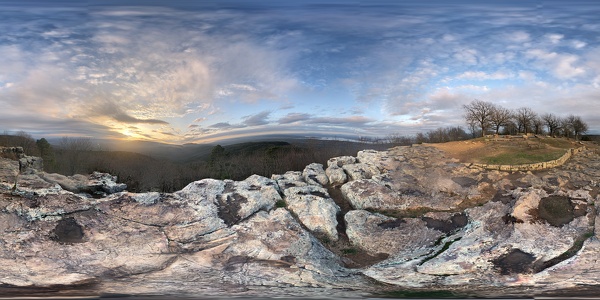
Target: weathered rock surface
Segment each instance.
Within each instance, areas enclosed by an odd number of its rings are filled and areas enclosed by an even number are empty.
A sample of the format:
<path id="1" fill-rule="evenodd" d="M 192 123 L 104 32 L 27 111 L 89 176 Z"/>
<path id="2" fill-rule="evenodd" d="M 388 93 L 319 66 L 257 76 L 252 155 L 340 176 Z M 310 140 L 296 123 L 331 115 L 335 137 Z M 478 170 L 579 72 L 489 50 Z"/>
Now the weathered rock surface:
<path id="1" fill-rule="evenodd" d="M 380 253 L 391 255 L 408 252 L 418 252 L 422 249 L 430 249 L 434 244 L 444 233 L 437 230 L 428 228 L 425 221 L 414 218 L 397 219 L 374 213 L 363 210 L 354 210 L 349 212 L 345 216 L 345 220 L 347 228 L 346 232 L 351 243 L 365 250 L 373 255 Z"/>
<path id="2" fill-rule="evenodd" d="M 340 209 L 330 197 L 326 189 L 312 185 L 302 187 L 292 187 L 285 190 L 285 197 L 288 207 L 311 232 L 323 235 L 330 240 L 334 241 L 338 240 L 337 223 L 336 215 L 340 213 Z"/>
<path id="3" fill-rule="evenodd" d="M 57 184 L 63 189 L 75 193 L 84 193 L 92 195 L 104 195 L 116 193 L 124 191 L 126 189 L 126 185 L 122 183 L 117 183 L 117 177 L 106 173 L 95 172 L 88 176 L 78 174 L 71 176 L 66 176 L 59 174 L 40 173 L 39 177 L 51 184 Z"/>
<path id="4" fill-rule="evenodd" d="M 280 189 L 286 189 L 292 187 L 301 186 L 305 186 L 308 184 L 304 181 L 304 177 L 302 176 L 302 172 L 296 171 L 289 171 L 282 175 L 277 175 L 279 174 L 272 175 L 272 179 L 276 181 Z"/>
<path id="5" fill-rule="evenodd" d="M 4 157 L 19 161 L 18 162 L 20 174 L 29 174 L 41 171 L 43 170 L 43 159 L 39 157 L 31 156 L 27 156 L 24 151 L 22 147 L 0 147 L 0 157 Z"/>
<path id="6" fill-rule="evenodd" d="M 319 185 L 323 186 L 329 183 L 329 181 L 322 164 L 312 163 L 304 169 L 302 174 L 304 179 L 308 184 L 313 185 Z"/>
<path id="7" fill-rule="evenodd" d="M 354 208 L 359 209 L 390 210 L 415 210 L 419 209 L 440 210 L 453 210 L 466 200 L 476 200 L 491 189 L 490 184 L 482 180 L 481 175 L 452 159 L 447 157 L 440 151 L 432 147 L 418 146 L 411 147 L 398 147 L 379 154 L 365 151 L 361 151 L 358 160 L 366 163 L 343 166 L 353 174 L 348 176 L 356 179 L 343 185 L 341 189 L 346 199 L 351 202 Z M 364 170 L 357 174 L 348 166 L 353 166 L 359 170 Z M 371 166 L 368 172 L 363 166 Z"/>
<path id="8" fill-rule="evenodd" d="M 0 158 L 0 295 L 9 291 L 69 290 L 102 293 L 221 295 L 253 296 L 260 295 L 316 296 L 325 291 L 329 295 L 356 296 L 385 289 L 378 282 L 390 284 L 389 289 L 448 289 L 479 296 L 531 295 L 553 290 L 600 286 L 599 237 L 600 221 L 597 208 L 600 204 L 600 156 L 592 150 L 583 151 L 559 168 L 536 172 L 507 172 L 469 168 L 432 147 L 417 145 L 381 151 L 363 150 L 354 157 L 331 158 L 325 171 L 321 164 L 311 164 L 301 172 L 293 171 L 267 178 L 254 175 L 242 181 L 205 179 L 193 182 L 180 191 L 173 193 L 129 193 L 108 174 L 66 176 L 21 170 L 18 160 Z M 336 247 L 382 258 L 360 269 L 346 269 L 343 251 L 334 251 Z M 335 205 L 327 185 L 341 185 L 342 196 L 351 204 Z M 101 195 L 93 199 L 84 193 Z"/>

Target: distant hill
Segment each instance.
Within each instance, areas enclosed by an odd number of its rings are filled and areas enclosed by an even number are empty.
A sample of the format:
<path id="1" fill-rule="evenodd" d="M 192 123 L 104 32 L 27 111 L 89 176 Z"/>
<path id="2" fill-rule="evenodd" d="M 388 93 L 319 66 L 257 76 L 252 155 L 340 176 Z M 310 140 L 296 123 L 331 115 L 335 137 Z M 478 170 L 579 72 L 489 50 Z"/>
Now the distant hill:
<path id="1" fill-rule="evenodd" d="M 249 155 L 271 150 L 284 151 L 293 149 L 294 147 L 298 148 L 316 150 L 328 149 L 329 153 L 341 155 L 356 155 L 356 152 L 365 149 L 378 149 L 380 150 L 389 148 L 392 145 L 386 144 L 371 144 L 362 142 L 342 140 L 324 140 L 313 138 L 299 138 L 295 136 L 275 136 L 268 137 L 264 140 L 252 141 L 247 141 L 247 139 L 232 139 L 226 140 L 219 144 L 225 148 L 225 152 L 229 155 Z M 208 160 L 212 150 L 217 144 L 198 144 L 190 143 L 181 145 L 177 145 L 146 141 L 126 141 L 99 139 L 93 139 L 92 142 L 97 150 L 108 151 L 117 151 L 138 153 L 158 159 L 162 159 L 177 163 L 184 163 L 204 161 Z M 49 138 L 48 141 L 56 148 L 60 148 L 60 138 Z M 11 138 L 19 138 L 14 136 L 7 136 Z M 277 140 L 276 137 L 281 139 Z"/>

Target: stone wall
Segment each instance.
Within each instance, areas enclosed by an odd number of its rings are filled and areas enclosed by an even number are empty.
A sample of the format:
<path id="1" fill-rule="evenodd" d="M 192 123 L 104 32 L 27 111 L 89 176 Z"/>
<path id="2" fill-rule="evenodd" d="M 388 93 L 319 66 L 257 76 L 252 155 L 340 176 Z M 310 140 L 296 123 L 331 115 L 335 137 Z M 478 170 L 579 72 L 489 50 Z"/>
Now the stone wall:
<path id="1" fill-rule="evenodd" d="M 557 167 L 562 165 L 569 160 L 572 156 L 585 150 L 587 148 L 583 146 L 582 147 L 569 149 L 564 155 L 557 159 L 545 162 L 535 163 L 530 164 L 510 165 L 481 164 L 477 163 L 468 164 L 469 167 L 481 168 L 491 170 L 507 171 L 511 172 L 522 171 L 529 171 L 542 170 Z"/>

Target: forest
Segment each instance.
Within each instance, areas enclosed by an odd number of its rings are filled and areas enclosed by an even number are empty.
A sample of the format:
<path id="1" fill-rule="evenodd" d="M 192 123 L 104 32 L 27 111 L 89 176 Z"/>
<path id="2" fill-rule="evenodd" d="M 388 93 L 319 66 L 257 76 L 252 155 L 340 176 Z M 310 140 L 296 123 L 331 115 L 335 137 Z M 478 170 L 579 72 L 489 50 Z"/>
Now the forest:
<path id="1" fill-rule="evenodd" d="M 326 167 L 326 163 L 329 158 L 346 155 L 356 156 L 358 151 L 368 149 L 385 150 L 395 146 L 402 146 L 421 143 L 436 143 L 471 139 L 480 132 L 468 133 L 459 126 L 439 128 L 413 136 L 391 135 L 384 138 L 362 137 L 357 141 L 305 139 L 294 139 L 287 141 L 266 141 L 241 143 L 223 146 L 219 145 L 209 145 L 211 151 L 198 151 L 197 155 L 185 155 L 186 159 L 182 161 L 182 155 L 175 148 L 170 156 L 155 156 L 126 151 L 112 151 L 96 146 L 91 138 L 74 137 L 64 137 L 51 145 L 45 138 L 35 139 L 29 134 L 23 131 L 12 134 L 6 132 L 0 135 L 0 146 L 11 146 L 22 147 L 27 155 L 43 157 L 44 162 L 44 172 L 57 173 L 64 175 L 87 174 L 97 171 L 109 173 L 118 176 L 118 181 L 126 184 L 130 192 L 144 192 L 148 191 L 171 192 L 181 189 L 191 182 L 205 178 L 242 180 L 253 174 L 269 177 L 273 174 L 282 174 L 288 171 L 302 171 L 306 165 L 314 162 L 321 163 Z M 600 136 L 586 135 L 581 138 L 587 140 L 600 140 Z"/>
<path id="2" fill-rule="evenodd" d="M 385 138 L 373 138 L 363 137 L 355 141 L 305 139 L 295 139 L 287 141 L 273 141 L 251 142 L 222 146 L 213 144 L 210 153 L 202 153 L 187 161 L 181 161 L 175 149 L 170 157 L 156 157 L 133 152 L 113 151 L 96 146 L 91 138 L 62 137 L 57 143 L 50 144 L 46 138 L 34 139 L 30 134 L 21 131 L 14 134 L 5 133 L 0 136 L 0 146 L 15 146 L 22 147 L 27 155 L 40 156 L 44 161 L 44 172 L 57 173 L 69 176 L 75 174 L 87 174 L 97 171 L 109 173 L 118 176 L 118 181 L 126 184 L 130 192 L 144 192 L 148 191 L 171 192 L 181 189 L 191 182 L 206 178 L 242 180 L 253 174 L 269 177 L 273 174 L 282 174 L 288 171 L 302 171 L 306 165 L 314 162 L 321 163 L 326 167 L 326 163 L 329 158 L 346 155 L 355 156 L 358 151 L 366 149 L 383 150 L 396 146 L 427 142 L 442 142 L 472 138 L 461 127 L 447 127 L 434 130 L 411 137 L 392 135 Z"/>

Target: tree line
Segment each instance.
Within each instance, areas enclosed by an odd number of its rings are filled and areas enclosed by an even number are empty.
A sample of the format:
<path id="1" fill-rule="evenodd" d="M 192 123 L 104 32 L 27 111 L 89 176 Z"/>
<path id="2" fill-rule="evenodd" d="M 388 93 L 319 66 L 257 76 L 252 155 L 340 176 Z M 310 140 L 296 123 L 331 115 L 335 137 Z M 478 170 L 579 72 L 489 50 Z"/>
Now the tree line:
<path id="1" fill-rule="evenodd" d="M 582 120 L 580 116 L 572 115 L 565 117 L 560 117 L 552 113 L 548 113 L 540 115 L 528 107 L 522 107 L 515 110 L 511 110 L 490 102 L 475 100 L 470 103 L 463 106 L 465 113 L 464 117 L 466 122 L 473 133 L 479 136 L 484 136 L 491 133 L 508 135 L 527 134 L 547 134 L 554 137 L 560 136 L 578 139 L 589 130 L 587 123 Z"/>
<path id="2" fill-rule="evenodd" d="M 273 174 L 281 174 L 292 170 L 302 171 L 307 164 L 317 162 L 326 165 L 327 160 L 332 157 L 347 155 L 355 156 L 359 151 L 367 148 L 381 150 L 389 147 L 382 144 L 370 144 L 339 141 L 306 140 L 297 144 L 277 145 L 267 145 L 252 151 L 239 151 L 216 145 L 207 159 L 180 163 L 132 152 L 114 151 L 107 151 L 94 144 L 92 139 L 81 137 L 64 137 L 54 144 L 50 144 L 45 138 L 33 139 L 31 135 L 23 131 L 12 135 L 6 133 L 0 136 L 0 146 L 10 146 L 23 147 L 25 154 L 42 157 L 44 161 L 44 171 L 69 176 L 76 174 L 88 174 L 97 171 L 109 173 L 118 177 L 119 182 L 127 184 L 129 191 L 136 192 L 156 191 L 161 192 L 173 192 L 181 189 L 191 182 L 206 178 L 242 180 L 253 174 L 269 177 Z"/>

